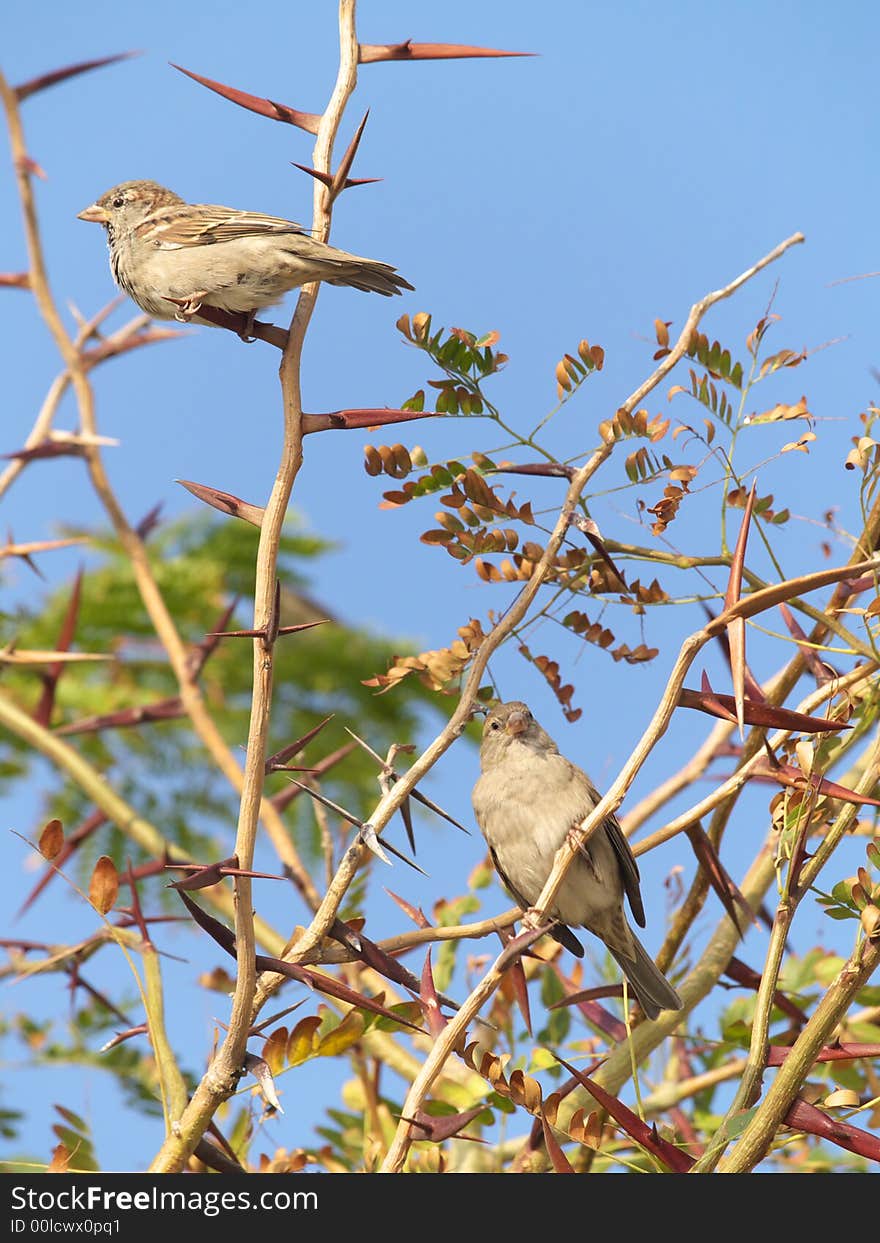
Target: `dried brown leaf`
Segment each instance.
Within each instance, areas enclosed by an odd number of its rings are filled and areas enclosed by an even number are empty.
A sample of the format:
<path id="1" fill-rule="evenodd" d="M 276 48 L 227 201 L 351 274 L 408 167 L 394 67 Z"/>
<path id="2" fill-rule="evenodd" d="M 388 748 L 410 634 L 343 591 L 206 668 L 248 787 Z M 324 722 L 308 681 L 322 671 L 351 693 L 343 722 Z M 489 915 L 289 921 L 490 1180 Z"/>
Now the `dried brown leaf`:
<path id="1" fill-rule="evenodd" d="M 102 915 L 106 915 L 113 906 L 118 896 L 119 884 L 119 879 L 116 867 L 112 860 L 109 856 L 103 855 L 96 861 L 90 881 L 88 894 L 90 902 Z"/>
<path id="2" fill-rule="evenodd" d="M 49 861 L 54 860 L 60 853 L 64 845 L 64 835 L 62 823 L 59 819 L 51 819 L 44 827 L 38 840 L 38 848 L 42 856 Z"/>
<path id="3" fill-rule="evenodd" d="M 72 1155 L 70 1151 L 64 1143 L 60 1142 L 53 1150 L 51 1160 L 46 1169 L 46 1173 L 51 1174 L 67 1174 L 70 1166 Z"/>

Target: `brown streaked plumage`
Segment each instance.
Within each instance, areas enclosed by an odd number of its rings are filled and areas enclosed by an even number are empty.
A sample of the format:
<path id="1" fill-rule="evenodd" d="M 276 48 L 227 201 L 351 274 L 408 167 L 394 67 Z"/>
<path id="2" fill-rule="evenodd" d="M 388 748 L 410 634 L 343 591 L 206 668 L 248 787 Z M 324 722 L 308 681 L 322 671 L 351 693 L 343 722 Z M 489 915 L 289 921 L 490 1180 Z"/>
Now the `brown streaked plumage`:
<path id="1" fill-rule="evenodd" d="M 501 880 L 524 911 L 534 906 L 549 876 L 555 856 L 570 830 L 579 824 L 597 804 L 600 796 L 584 772 L 564 757 L 523 702 L 513 701 L 496 706 L 486 718 L 481 749 L 481 774 L 472 793 L 476 817 Z M 623 901 L 628 898 L 636 923 L 645 926 L 637 864 L 615 816 L 608 816 L 571 863 L 549 914 L 558 921 L 551 934 L 572 952 L 582 957 L 583 949 L 567 925 L 583 926 L 601 939 L 619 964 L 648 1018 L 656 1018 L 662 1009 L 680 1010 L 682 1002 L 634 934 L 624 914 Z"/>
<path id="2" fill-rule="evenodd" d="M 413 287 L 388 264 L 348 253 L 314 239 L 297 223 L 281 218 L 209 204 L 190 204 L 172 191 L 150 180 L 121 182 L 80 213 L 78 218 L 103 225 L 107 233 L 111 270 L 118 285 L 149 315 L 162 319 L 174 318 L 208 323 L 196 314 L 202 304 L 253 317 L 254 312 L 278 302 L 286 292 L 307 282 L 320 280 L 389 296 Z"/>

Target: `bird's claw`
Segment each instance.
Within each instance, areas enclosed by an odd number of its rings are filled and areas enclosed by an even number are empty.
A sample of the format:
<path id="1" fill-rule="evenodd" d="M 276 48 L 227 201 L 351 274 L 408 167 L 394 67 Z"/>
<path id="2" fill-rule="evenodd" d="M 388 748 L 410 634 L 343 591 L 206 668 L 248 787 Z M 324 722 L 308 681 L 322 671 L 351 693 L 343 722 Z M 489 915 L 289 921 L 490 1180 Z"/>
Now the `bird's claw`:
<path id="1" fill-rule="evenodd" d="M 245 326 L 237 333 L 241 341 L 247 344 L 253 343 L 257 339 L 253 332 L 256 315 L 256 308 L 246 314 Z"/>
<path id="2" fill-rule="evenodd" d="M 175 320 L 186 323 L 200 310 L 203 298 L 207 296 L 208 291 L 201 291 L 185 299 L 167 297 L 166 300 L 176 305 L 177 309 L 174 315 Z"/>
<path id="3" fill-rule="evenodd" d="M 581 834 L 580 825 L 572 825 L 568 830 L 566 836 L 566 842 L 573 854 L 579 854 L 589 859 L 585 846 L 582 840 Z"/>
<path id="4" fill-rule="evenodd" d="M 547 925 L 547 920 L 536 907 L 530 907 L 523 915 L 521 921 L 521 926 L 524 931 L 535 931 Z"/>

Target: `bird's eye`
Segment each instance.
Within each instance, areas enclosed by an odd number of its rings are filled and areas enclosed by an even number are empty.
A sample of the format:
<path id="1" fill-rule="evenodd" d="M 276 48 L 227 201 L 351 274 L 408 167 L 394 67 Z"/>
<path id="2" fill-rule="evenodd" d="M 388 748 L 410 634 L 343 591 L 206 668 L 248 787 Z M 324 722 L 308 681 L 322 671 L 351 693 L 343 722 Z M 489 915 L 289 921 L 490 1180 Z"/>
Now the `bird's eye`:
<path id="1" fill-rule="evenodd" d="M 123 197 L 120 196 L 113 200 L 112 206 L 115 208 L 121 208 L 124 204 L 125 201 Z"/>

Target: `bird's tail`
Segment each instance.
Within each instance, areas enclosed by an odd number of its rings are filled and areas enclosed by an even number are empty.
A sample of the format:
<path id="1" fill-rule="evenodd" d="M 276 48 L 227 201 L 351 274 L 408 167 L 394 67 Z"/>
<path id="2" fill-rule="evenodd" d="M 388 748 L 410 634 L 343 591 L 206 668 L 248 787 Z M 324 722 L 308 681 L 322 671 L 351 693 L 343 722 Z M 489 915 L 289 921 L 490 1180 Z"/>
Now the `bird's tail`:
<path id="1" fill-rule="evenodd" d="M 411 291 L 414 287 L 407 281 L 390 265 L 376 261 L 362 259 L 343 265 L 339 275 L 325 278 L 330 284 L 353 287 L 368 292 L 374 292 L 389 296 L 401 293 L 405 289 Z"/>
<path id="2" fill-rule="evenodd" d="M 351 253 L 301 234 L 289 237 L 286 248 L 292 259 L 301 266 L 305 262 L 309 265 L 308 279 L 319 279 L 333 285 L 348 286 L 369 292 L 375 292 L 387 296 L 398 294 L 405 290 L 413 290 L 413 286 L 406 280 L 389 264 Z"/>
<path id="3" fill-rule="evenodd" d="M 683 1005 L 682 1000 L 656 965 L 630 928 L 633 956 L 626 955 L 618 948 L 608 947 L 624 973 L 641 1007 L 649 1019 L 656 1019 L 662 1010 L 680 1010 Z"/>

